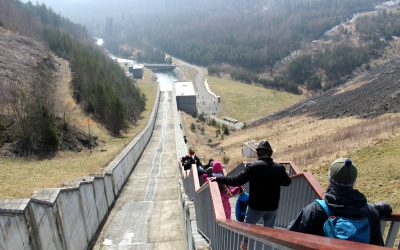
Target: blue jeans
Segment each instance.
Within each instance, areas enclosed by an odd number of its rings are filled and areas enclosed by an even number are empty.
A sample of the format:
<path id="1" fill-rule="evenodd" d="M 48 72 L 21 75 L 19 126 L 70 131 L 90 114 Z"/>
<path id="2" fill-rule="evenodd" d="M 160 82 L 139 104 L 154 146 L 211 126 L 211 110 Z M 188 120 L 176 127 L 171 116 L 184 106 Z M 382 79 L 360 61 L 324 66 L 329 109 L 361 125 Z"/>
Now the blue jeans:
<path id="1" fill-rule="evenodd" d="M 246 213 L 245 222 L 249 224 L 256 224 L 262 217 L 263 219 L 263 223 L 265 227 L 274 227 L 276 216 L 276 210 L 274 211 L 262 211 L 253 209 L 249 207 L 248 206 Z"/>

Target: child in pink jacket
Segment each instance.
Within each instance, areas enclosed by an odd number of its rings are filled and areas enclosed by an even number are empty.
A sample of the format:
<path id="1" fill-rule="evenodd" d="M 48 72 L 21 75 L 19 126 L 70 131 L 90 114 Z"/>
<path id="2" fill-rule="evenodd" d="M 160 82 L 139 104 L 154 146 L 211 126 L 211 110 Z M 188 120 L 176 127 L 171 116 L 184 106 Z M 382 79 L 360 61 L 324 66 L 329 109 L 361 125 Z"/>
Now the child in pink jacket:
<path id="1" fill-rule="evenodd" d="M 225 213 L 227 219 L 231 219 L 231 208 L 229 200 L 229 198 L 235 195 L 240 191 L 241 187 L 236 187 L 231 189 L 227 186 L 223 184 L 218 184 L 221 195 L 221 197 Z M 214 178 L 215 177 L 223 176 L 222 163 L 216 160 L 214 160 L 212 168 Z"/>

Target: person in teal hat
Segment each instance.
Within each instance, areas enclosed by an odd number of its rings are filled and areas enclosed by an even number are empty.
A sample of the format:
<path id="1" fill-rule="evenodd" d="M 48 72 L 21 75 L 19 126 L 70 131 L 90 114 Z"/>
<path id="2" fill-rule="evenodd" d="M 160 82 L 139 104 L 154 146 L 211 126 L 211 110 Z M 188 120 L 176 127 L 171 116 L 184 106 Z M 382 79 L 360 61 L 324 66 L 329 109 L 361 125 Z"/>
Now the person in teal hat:
<path id="1" fill-rule="evenodd" d="M 367 220 L 368 224 L 368 237 L 366 243 L 383 246 L 384 244 L 380 228 L 380 219 L 391 215 L 392 209 L 388 203 L 383 202 L 372 204 L 368 203 L 366 197 L 356 189 L 353 188 L 358 174 L 357 168 L 351 159 L 345 158 L 338 158 L 331 165 L 328 173 L 329 185 L 327 190 L 322 200 L 316 200 L 301 210 L 296 219 L 289 224 L 288 229 L 292 231 L 330 237 L 332 236 L 327 234 L 329 228 L 330 218 L 347 218 L 348 221 L 353 220 Z"/>

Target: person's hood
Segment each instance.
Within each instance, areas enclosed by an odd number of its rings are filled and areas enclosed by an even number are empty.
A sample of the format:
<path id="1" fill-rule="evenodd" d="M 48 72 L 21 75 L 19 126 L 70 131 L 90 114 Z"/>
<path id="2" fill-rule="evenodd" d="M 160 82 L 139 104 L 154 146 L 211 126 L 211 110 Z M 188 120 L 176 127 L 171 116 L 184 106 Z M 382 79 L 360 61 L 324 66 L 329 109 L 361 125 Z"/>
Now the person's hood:
<path id="1" fill-rule="evenodd" d="M 266 162 L 271 162 L 274 160 L 270 157 L 266 156 L 261 156 L 263 157 L 259 157 L 258 160 Z"/>
<path id="2" fill-rule="evenodd" d="M 334 213 L 336 215 L 352 217 L 363 217 L 367 216 L 368 212 L 368 206 L 366 197 L 356 189 L 350 188 L 337 189 L 335 188 L 329 187 L 326 193 L 324 198 L 327 203 L 329 207 Z"/>

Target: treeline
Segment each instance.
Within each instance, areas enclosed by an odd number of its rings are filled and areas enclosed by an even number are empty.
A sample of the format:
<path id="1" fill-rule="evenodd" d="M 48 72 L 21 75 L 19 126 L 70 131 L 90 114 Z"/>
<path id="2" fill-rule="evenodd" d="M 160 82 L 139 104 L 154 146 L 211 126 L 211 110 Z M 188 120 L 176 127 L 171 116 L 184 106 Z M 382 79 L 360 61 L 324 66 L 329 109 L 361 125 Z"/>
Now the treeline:
<path id="1" fill-rule="evenodd" d="M 370 41 L 368 45 L 363 47 L 359 47 L 349 41 L 343 42 L 317 52 L 301 55 L 296 57 L 287 64 L 282 72 L 276 75 L 271 79 L 264 78 L 253 72 L 241 68 L 233 67 L 227 64 L 213 64 L 208 67 L 209 74 L 214 75 L 218 75 L 222 72 L 230 74 L 234 78 L 249 83 L 258 83 L 270 88 L 279 89 L 294 93 L 300 93 L 300 87 L 304 87 L 309 90 L 325 90 L 343 83 L 348 79 L 352 71 L 366 62 L 370 59 L 378 55 L 380 50 L 384 47 L 385 43 L 378 39 L 375 43 Z"/>
<path id="2" fill-rule="evenodd" d="M 161 50 L 156 48 L 152 48 L 148 46 L 146 46 L 143 50 L 137 53 L 136 58 L 137 61 L 143 63 L 166 63 L 171 64 L 172 62 L 171 58 L 170 57 L 166 57 L 165 52 L 164 52 Z"/>
<path id="3" fill-rule="evenodd" d="M 356 31 L 361 34 L 364 40 L 369 40 L 374 41 L 374 40 L 383 38 L 387 40 L 392 40 L 393 36 L 400 37 L 400 13 L 398 12 L 382 10 L 377 13 L 377 15 L 367 16 L 363 16 L 356 19 Z"/>
<path id="4" fill-rule="evenodd" d="M 136 122 L 144 108 L 145 97 L 135 86 L 133 80 L 126 77 L 123 71 L 116 62 L 112 61 L 103 51 L 93 45 L 92 41 L 83 27 L 75 24 L 59 16 L 44 5 L 34 5 L 29 2 L 25 4 L 19 1 L 7 0 L 0 0 L 0 22 L 2 26 L 8 29 L 33 38 L 42 42 L 54 53 L 70 61 L 74 96 L 78 103 L 87 111 L 93 114 L 94 118 L 102 122 L 110 132 L 117 135 L 132 122 Z M 35 126 L 34 133 L 41 133 L 36 138 L 48 138 L 42 142 L 54 150 L 58 147 L 61 126 L 57 125 L 61 115 L 53 105 L 64 105 L 60 103 L 44 104 L 38 101 L 38 105 L 26 108 L 31 110 L 28 122 L 22 122 L 27 119 L 17 119 L 21 127 L 27 126 L 31 128 L 24 131 L 31 131 Z M 45 91 L 49 95 L 56 95 L 55 91 Z M 46 79 L 55 86 L 54 79 Z M 35 140 L 32 136 L 27 135 L 29 140 Z M 33 96 L 28 96 L 27 99 L 33 99 Z M 33 144 L 25 143 L 28 147 Z M 45 82 L 46 78 L 40 81 Z M 51 96 L 46 98 L 54 99 Z"/>
<path id="5" fill-rule="evenodd" d="M 100 51 L 92 46 L 80 44 L 75 44 L 71 59 L 71 68 L 74 74 L 73 82 L 74 96 L 79 103 L 81 103 L 85 110 L 95 114 L 106 126 L 113 134 L 119 134 L 121 130 L 126 128 L 129 122 L 135 122 L 139 119 L 140 113 L 144 110 L 145 98 L 143 94 L 135 87 L 132 80 L 126 77 L 124 72 L 118 64 L 110 59 Z"/>
<path id="6" fill-rule="evenodd" d="M 308 0 L 297 0 L 265 1 L 255 2 L 253 7 L 247 4 L 239 5 L 228 4 L 224 6 L 216 3 L 226 1 L 218 1 L 201 1 L 202 3 L 192 2 L 190 7 L 186 6 L 182 11 L 175 11 L 158 14 L 157 18 L 146 18 L 141 22 L 137 21 L 131 24 L 127 22 L 129 29 L 124 31 L 127 41 L 147 41 L 154 46 L 160 47 L 168 53 L 184 59 L 190 62 L 207 66 L 216 63 L 226 63 L 249 70 L 258 71 L 267 67 L 271 67 L 278 61 L 300 47 L 302 43 L 311 41 L 319 37 L 328 29 L 349 17 L 355 12 L 372 7 L 376 0 L 357 0 L 353 1 L 327 0 L 312 1 Z M 145 36 L 146 39 L 140 39 L 136 36 Z M 207 4 L 215 9 L 207 8 Z"/>
<path id="7" fill-rule="evenodd" d="M 121 67 L 107 56 L 103 52 L 91 45 L 81 43 L 65 33 L 51 29 L 44 30 L 44 39 L 52 50 L 60 56 L 70 60 L 73 74 L 73 92 L 75 98 L 87 112 L 94 113 L 99 120 L 103 122 L 110 131 L 115 134 L 119 134 L 122 129 L 126 128 L 129 122 L 136 122 L 144 108 L 145 98 L 135 86 L 132 80 L 126 77 Z"/>
<path id="8" fill-rule="evenodd" d="M 312 90 L 326 89 L 340 84 L 346 81 L 349 77 L 352 71 L 364 64 L 367 70 L 369 68 L 368 61 L 380 55 L 388 42 L 400 35 L 400 13 L 393 11 L 381 10 L 375 15 L 367 15 L 358 17 L 355 21 L 355 34 L 351 34 L 359 38 L 357 45 L 347 39 L 331 48 L 325 49 L 316 53 L 303 55 L 296 58 L 289 63 L 281 76 L 275 79 L 285 82 L 294 87 L 302 85 Z M 342 32 L 345 34 L 349 31 L 343 30 Z"/>
<path id="9" fill-rule="evenodd" d="M 278 77 L 276 79 L 289 85 L 294 89 L 301 85 L 305 86 L 308 90 L 314 90 L 327 89 L 340 84 L 347 80 L 350 73 L 355 69 L 367 61 L 373 55 L 366 49 L 360 48 L 350 43 L 340 43 L 331 48 L 329 48 L 314 54 L 307 54 L 299 56 L 292 60 L 287 66 L 285 71 Z M 324 82 L 324 87 L 321 83 Z"/>

